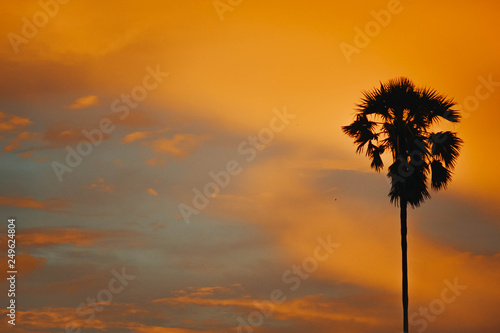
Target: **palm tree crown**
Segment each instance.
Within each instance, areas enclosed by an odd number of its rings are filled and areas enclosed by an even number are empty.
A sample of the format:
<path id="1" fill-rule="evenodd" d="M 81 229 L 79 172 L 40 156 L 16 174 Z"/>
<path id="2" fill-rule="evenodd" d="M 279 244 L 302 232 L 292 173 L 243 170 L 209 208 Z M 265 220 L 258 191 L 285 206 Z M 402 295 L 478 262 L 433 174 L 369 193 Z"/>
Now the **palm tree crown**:
<path id="1" fill-rule="evenodd" d="M 378 171 L 382 170 L 384 165 L 381 156 L 384 152 L 388 151 L 392 152 L 393 162 L 389 167 L 389 176 L 391 180 L 391 189 L 389 194 L 391 201 L 397 205 L 399 201 L 407 202 L 413 207 L 419 206 L 425 199 L 430 198 L 427 181 L 430 174 L 431 180 L 431 187 L 436 190 L 446 188 L 450 180 L 460 148 L 463 142 L 454 132 L 444 131 L 434 133 L 430 131 L 430 127 L 443 119 L 457 124 L 461 118 L 457 110 L 453 109 L 455 102 L 432 89 L 416 87 L 409 79 L 402 77 L 380 84 L 379 88 L 363 92 L 363 97 L 357 107 L 357 111 L 354 121 L 349 125 L 342 127 L 343 132 L 354 139 L 357 146 L 356 153 L 362 153 L 366 147 L 366 154 L 371 160 L 371 167 Z"/>

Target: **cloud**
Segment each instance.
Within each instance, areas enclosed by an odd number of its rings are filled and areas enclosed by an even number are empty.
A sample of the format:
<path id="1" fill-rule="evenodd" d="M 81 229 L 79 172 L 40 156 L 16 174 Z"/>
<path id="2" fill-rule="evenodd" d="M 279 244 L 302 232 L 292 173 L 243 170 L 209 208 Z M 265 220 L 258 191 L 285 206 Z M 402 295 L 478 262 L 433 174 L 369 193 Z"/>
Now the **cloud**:
<path id="1" fill-rule="evenodd" d="M 105 184 L 105 182 L 103 178 L 98 178 L 96 182 L 96 183 L 91 184 L 90 187 L 100 192 L 110 193 L 113 192 L 114 187 L 113 184 Z"/>
<path id="2" fill-rule="evenodd" d="M 189 287 L 185 290 L 177 290 L 172 292 L 173 295 L 177 297 L 200 298 L 208 298 L 213 297 L 220 298 L 224 296 L 229 296 L 238 294 L 242 292 L 241 288 L 241 284 L 237 283 L 239 284 L 234 284 L 228 287 L 219 286 L 203 287 Z"/>
<path id="3" fill-rule="evenodd" d="M 344 2 L 288 2 L 285 9 L 282 3 L 264 2 L 226 12 L 225 34 L 213 6 L 181 2 L 153 0 L 149 5 L 128 1 L 118 4 L 126 9 L 113 20 L 107 19 L 119 2 L 76 2 L 59 8 L 60 13 L 16 54 L 10 49 L 0 55 L 5 71 L 0 80 L 0 95 L 10 109 L 36 122 L 36 131 L 45 131 L 50 121 L 72 120 L 77 126 L 62 127 L 46 137 L 55 147 L 85 139 L 79 133 L 85 121 L 97 129 L 98 121 L 92 122 L 90 109 L 67 110 L 77 97 L 86 96 L 91 86 L 104 104 L 131 92 L 131 88 L 140 84 L 148 61 L 163 59 L 166 70 L 176 70 L 175 84 L 163 85 L 122 120 L 122 112 L 109 115 L 119 129 L 111 135 L 138 148 L 115 144 L 115 139 L 100 146 L 103 152 L 91 157 L 73 179 L 52 187 L 49 163 L 35 165 L 31 159 L 3 163 L 7 179 L 19 180 L 18 191 L 24 191 L 14 206 L 51 206 L 38 193 L 41 184 L 47 195 L 75 197 L 92 214 L 97 209 L 78 193 L 85 187 L 105 192 L 111 177 L 118 193 L 104 196 L 110 216 L 95 218 L 60 216 L 29 210 L 29 223 L 42 226 L 41 221 L 69 228 L 66 232 L 48 229 L 65 241 L 79 242 L 68 235 L 75 233 L 90 245 L 106 242 L 96 234 L 72 232 L 79 225 L 108 230 L 133 220 L 134 227 L 162 238 L 164 244 L 179 242 L 176 254 L 150 244 L 147 252 L 113 250 L 109 261 L 142 260 L 144 272 L 130 292 L 142 302 L 133 308 L 139 312 L 152 297 L 164 297 L 167 289 L 184 290 L 188 298 L 236 300 L 245 298 L 224 294 L 225 287 L 188 288 L 190 282 L 179 277 L 190 276 L 203 286 L 254 279 L 256 300 L 266 298 L 260 294 L 274 277 L 255 262 L 270 260 L 279 271 L 280 265 L 299 264 L 314 251 L 316 236 L 329 234 L 342 245 L 303 286 L 299 293 L 331 292 L 322 282 L 346 281 L 360 286 L 359 294 L 379 290 L 394 294 L 393 318 L 400 319 L 400 260 L 398 211 L 386 201 L 387 183 L 375 184 L 364 173 L 348 172 L 310 176 L 311 168 L 364 170 L 366 159 L 354 155 L 351 142 L 342 138 L 339 128 L 350 121 L 361 90 L 376 84 L 380 78 L 403 70 L 457 97 L 459 102 L 473 92 L 480 71 L 496 68 L 500 44 L 491 43 L 498 5 L 481 5 L 444 1 L 430 14 L 425 4 L 417 4 L 403 14 L 411 23 L 397 22 L 377 40 L 378 47 L 365 48 L 355 67 L 346 65 L 336 41 L 353 42 L 351 15 L 357 15 L 356 7 L 379 11 L 376 4 Z M 482 242 L 492 243 L 499 229 L 485 228 L 478 215 L 446 214 L 479 191 L 485 195 L 484 205 L 494 205 L 498 186 L 496 154 L 484 154 L 496 149 L 480 149 L 488 140 L 494 148 L 499 89 L 489 101 L 483 100 L 462 129 L 469 134 L 470 163 L 461 164 L 454 178 L 471 179 L 463 189 L 463 201 L 452 201 L 447 208 L 432 206 L 428 215 L 409 214 L 410 304 L 427 304 L 440 293 L 442 279 L 459 275 L 470 287 L 427 331 L 436 331 L 499 332 L 498 327 L 484 327 L 479 320 L 499 321 L 492 309 L 498 309 L 498 257 L 468 255 Z M 212 180 L 206 173 L 234 156 L 245 168 L 198 216 L 200 221 L 187 228 L 182 221 L 173 221 L 179 191 L 185 191 L 188 205 L 193 202 L 193 187 L 201 188 Z M 115 332 L 196 332 L 180 323 L 169 324 L 177 318 L 202 316 L 196 309 L 211 309 L 209 305 L 186 305 L 179 316 L 162 303 L 154 303 L 164 311 L 151 318 L 128 324 L 130 313 L 117 306 L 97 313 L 97 322 Z M 386 310 L 386 301 L 356 298 L 359 313 L 318 296 L 295 301 L 294 315 L 302 305 L 317 315 L 306 326 L 282 324 L 254 329 L 258 333 L 297 332 L 398 332 L 390 329 L 338 330 L 332 327 L 316 330 L 312 322 L 325 323 L 329 320 L 316 305 L 339 314 L 373 317 L 373 303 Z M 250 165 L 236 151 L 237 142 L 268 125 L 273 107 L 286 103 L 297 117 Z M 40 310 L 37 317 L 24 316 L 20 321 L 33 323 L 32 331 L 62 332 L 67 319 L 57 321 L 59 330 L 47 327 L 60 315 L 74 315 L 77 304 L 98 291 L 81 280 L 82 300 L 66 294 L 48 295 L 42 300 L 20 292 L 25 299 L 24 310 L 50 301 L 72 307 L 67 310 L 52 308 Z M 197 149 L 173 138 L 174 133 L 212 133 L 223 145 L 203 145 L 203 157 L 183 160 L 165 170 L 149 166 L 164 166 L 170 157 L 191 154 Z M 5 36 L 10 31 L 21 34 L 20 18 L 26 16 L 30 21 L 38 7 L 36 2 L 6 2 L 8 9 L 1 24 Z M 462 43 L 467 56 L 451 58 L 454 50 L 443 43 L 430 46 L 418 22 L 429 13 L 434 20 L 424 30 Z M 57 254 L 69 248 L 82 259 L 77 263 L 53 261 L 70 271 L 86 262 L 104 264 L 104 257 L 87 256 L 94 249 L 67 246 L 43 251 Z M 182 126 L 164 138 L 152 136 L 161 116 Z M 332 149 L 322 152 L 322 160 L 293 157 L 295 150 L 314 150 L 319 143 Z M 1 119 L 0 134 L 27 131 L 22 121 L 14 120 L 7 125 Z M 70 279 L 52 266 L 41 268 L 49 277 L 38 282 L 42 291 L 51 275 Z M 171 204 L 159 203 L 144 190 L 152 185 Z M 156 220 L 169 225 L 161 234 L 149 231 L 148 223 Z M 235 317 L 228 307 L 211 307 L 222 317 L 225 313 L 234 325 Z M 451 32 L 449 23 L 456 17 L 471 17 Z M 27 141 L 7 142 L 7 152 L 23 148 Z M 442 67 L 435 55 L 455 61 L 454 66 Z M 219 128 L 229 131 L 235 140 L 225 140 Z M 302 141 L 282 150 L 284 140 Z M 408 33 L 416 38 L 402 40 L 397 32 Z M 463 300 L 462 317 L 453 310 Z M 242 232 L 220 228 L 226 222 Z M 249 229 L 261 237 L 244 238 Z M 258 241 L 273 243 L 274 253 Z M 244 253 L 232 250 L 246 242 Z M 206 325 L 207 331 L 229 332 Z M 283 315 L 284 305 L 275 315 L 290 320 Z M 259 166 L 265 159 L 276 166 Z M 366 71 L 376 61 L 380 63 L 373 71 Z M 452 71 L 461 67 L 460 80 Z M 347 288 L 333 288 L 334 292 L 345 293 Z M 474 17 L 481 17 L 482 24 L 474 24 Z M 8 330 L 4 319 L 0 331 Z M 396 44 L 402 52 L 391 52 Z M 109 162 L 122 159 L 120 166 Z M 473 53 L 481 56 L 483 67 Z M 44 242 L 57 244 L 52 237 Z M 258 18 L 260 24 L 247 24 Z M 494 69 L 494 82 L 500 80 Z M 182 270 L 181 263 L 193 269 Z M 329 186 L 315 186 L 318 181 Z M 487 254 L 498 248 L 492 245 Z M 449 326 L 444 330 L 433 325 Z M 253 312 L 253 307 L 240 307 Z"/>
<path id="4" fill-rule="evenodd" d="M 23 158 L 27 158 L 33 156 L 33 152 L 26 152 L 19 155 L 21 156 L 19 157 Z"/>
<path id="5" fill-rule="evenodd" d="M 318 320 L 347 321 L 352 321 L 374 325 L 379 323 L 380 319 L 373 315 L 368 316 L 360 314 L 358 309 L 341 306 L 341 302 L 329 300 L 321 295 L 312 295 L 291 299 L 283 295 L 278 298 L 279 302 L 272 302 L 268 299 L 253 299 L 231 298 L 221 299 L 180 296 L 173 298 L 154 299 L 153 303 L 173 305 L 194 305 L 208 307 L 219 306 L 240 308 L 237 311 L 249 314 L 258 309 L 257 305 L 261 305 L 266 304 L 266 307 L 272 308 L 272 317 L 281 321 L 296 320 L 304 320 L 309 321 Z"/>
<path id="6" fill-rule="evenodd" d="M 31 228 L 23 230 L 23 233 L 16 236 L 23 245 L 30 245 L 40 247 L 53 246 L 61 244 L 72 244 L 78 247 L 85 246 L 91 246 L 111 238 L 133 237 L 134 233 L 124 230 L 87 230 L 72 228 Z M 138 237 L 136 233 L 134 237 Z"/>
<path id="7" fill-rule="evenodd" d="M 98 99 L 97 96 L 93 95 L 89 95 L 89 96 L 82 97 L 77 99 L 74 104 L 70 105 L 69 108 L 72 109 L 81 109 L 86 108 L 100 104 Z"/>
<path id="8" fill-rule="evenodd" d="M 120 143 L 124 144 L 133 142 L 144 138 L 148 137 L 148 132 L 135 132 L 125 136 L 120 142 Z"/>
<path id="9" fill-rule="evenodd" d="M 401 257 L 399 219 L 399 211 L 388 202 L 387 195 L 389 188 L 384 175 L 346 170 L 329 170 L 323 166 L 308 168 L 289 168 L 283 173 L 283 166 L 295 165 L 297 156 L 289 154 L 249 165 L 221 195 L 211 201 L 203 213 L 212 217 L 260 226 L 298 264 L 311 255 L 317 245 L 316 238 L 331 235 L 333 242 L 340 243 L 341 247 L 333 253 L 330 259 L 322 263 L 314 274 L 316 278 L 331 281 L 347 281 L 358 286 L 395 294 L 400 292 Z M 484 273 L 473 277 L 469 271 L 472 264 L 485 263 L 476 271 L 487 272 L 487 265 L 498 268 L 498 257 L 472 255 L 464 245 L 462 250 L 450 247 L 440 239 L 430 239 L 423 231 L 420 215 L 409 210 L 409 261 L 412 295 L 413 300 L 418 302 L 439 293 L 444 278 L 462 277 L 470 280 L 477 285 L 492 285 L 491 274 Z M 438 219 L 454 216 L 450 212 L 452 208 L 448 207 L 445 214 L 426 215 L 426 224 L 449 225 Z M 431 211 L 444 208 L 432 200 L 425 204 L 434 206 Z"/>
<path id="10" fill-rule="evenodd" d="M 19 326 L 28 330 L 27 332 L 34 332 L 30 328 L 35 327 L 38 329 L 42 328 L 51 330 L 52 331 L 56 331 L 56 329 L 64 330 L 68 323 L 73 322 L 80 327 L 102 329 L 108 326 L 97 317 L 93 320 L 88 322 L 84 320 L 88 317 L 78 317 L 77 315 L 76 308 L 70 307 L 52 307 L 48 306 L 40 309 L 32 309 L 25 311 L 18 310 L 16 314 L 16 328 Z"/>
<path id="11" fill-rule="evenodd" d="M 54 142 L 65 143 L 76 142 L 81 140 L 84 138 L 81 132 L 74 129 L 62 129 L 50 128 L 45 132 L 44 137 L 45 140 Z"/>
<path id="12" fill-rule="evenodd" d="M 47 264 L 47 258 L 33 256 L 26 252 L 22 253 L 16 253 L 15 259 L 18 267 L 22 267 L 22 269 L 18 270 L 18 276 L 27 276 L 32 272 L 39 269 Z M 6 281 L 5 280 L 8 274 L 5 269 L 1 274 L 2 281 Z M 1 261 L 7 262 L 8 257 L 1 257 Z"/>
<path id="13" fill-rule="evenodd" d="M 21 147 L 23 141 L 32 141 L 36 140 L 40 137 L 40 133 L 36 132 L 32 132 L 24 131 L 18 134 L 10 139 L 9 140 L 9 144 L 3 148 L 5 152 L 9 152 L 17 149 Z M 23 156 L 26 157 L 30 157 L 28 156 Z"/>
<path id="14" fill-rule="evenodd" d="M 139 131 L 131 133 L 122 138 L 123 139 L 119 142 L 123 144 L 124 144 L 133 142 L 161 134 L 166 132 L 170 129 L 166 128 L 161 130 L 153 131 Z"/>
<path id="15" fill-rule="evenodd" d="M 32 124 L 32 121 L 27 118 L 17 116 L 13 115 L 8 115 L 0 110 L 0 133 L 10 133 L 15 132 L 27 126 Z"/>
<path id="16" fill-rule="evenodd" d="M 114 299 L 111 304 L 104 305 L 103 311 L 90 311 L 94 308 L 89 308 L 87 314 L 79 316 L 75 307 L 65 307 L 47 306 L 37 309 L 32 309 L 24 311 L 18 309 L 16 312 L 16 332 L 23 333 L 29 333 L 37 331 L 41 328 L 51 332 L 55 332 L 64 331 L 69 323 L 73 323 L 83 331 L 92 329 L 101 331 L 116 330 L 121 332 L 142 333 L 217 333 L 220 331 L 214 330 L 181 328 L 175 327 L 163 327 L 154 325 L 150 325 L 140 322 L 146 318 L 161 318 L 165 316 L 150 310 L 145 310 L 136 304 L 122 303 L 117 303 Z M 11 326 L 7 323 L 7 319 L 0 322 L 0 330 L 5 331 Z M 5 318 L 8 311 L 6 308 L 0 310 L 0 315 Z M 92 320 L 88 320 L 91 312 L 95 315 Z"/>
<path id="17" fill-rule="evenodd" d="M 205 330 L 189 329 L 183 328 L 167 327 L 151 326 L 147 325 L 138 324 L 136 325 L 130 325 L 129 327 L 133 333 L 217 333 L 220 331 Z"/>
<path id="18" fill-rule="evenodd" d="M 4 205 L 9 206 L 23 208 L 36 209 L 50 211 L 57 211 L 63 208 L 69 207 L 70 205 L 66 200 L 59 198 L 55 197 L 47 199 L 44 201 L 34 199 L 30 196 L 20 198 L 16 198 L 4 196 L 0 197 L 0 206 Z"/>
<path id="19" fill-rule="evenodd" d="M 92 127 L 85 128 L 80 125 L 75 125 L 67 123 L 59 123 L 53 125 L 45 130 L 42 139 L 50 142 L 55 146 L 61 146 L 67 144 L 76 143 L 82 141 L 89 141 L 89 138 L 84 134 L 84 130 L 91 131 Z M 106 140 L 109 139 L 110 135 L 99 131 L 100 135 L 102 135 L 102 140 Z M 93 127 L 97 129 L 97 125 Z"/>
<path id="20" fill-rule="evenodd" d="M 175 134 L 172 139 L 162 138 L 147 142 L 143 142 L 143 146 L 144 145 L 151 148 L 155 153 L 163 155 L 170 155 L 178 157 L 186 157 L 191 153 L 202 143 L 208 139 L 206 136 L 201 136 L 190 134 Z"/>

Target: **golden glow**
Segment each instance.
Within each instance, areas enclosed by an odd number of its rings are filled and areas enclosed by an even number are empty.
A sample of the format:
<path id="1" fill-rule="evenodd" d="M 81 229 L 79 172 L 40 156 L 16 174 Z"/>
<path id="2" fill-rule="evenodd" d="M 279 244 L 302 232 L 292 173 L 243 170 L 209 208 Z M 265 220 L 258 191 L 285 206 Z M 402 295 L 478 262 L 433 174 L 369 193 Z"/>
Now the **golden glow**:
<path id="1" fill-rule="evenodd" d="M 235 331 L 237 318 L 255 310 L 255 302 L 264 302 L 273 283 L 286 290 L 289 286 L 280 279 L 281 271 L 313 255 L 317 237 L 330 235 L 339 246 L 283 304 L 276 305 L 273 316 L 254 332 L 297 332 L 306 327 L 318 332 L 392 332 L 399 328 L 401 262 L 399 212 L 386 197 L 389 188 L 384 171 L 377 176 L 364 156 L 355 155 L 353 143 L 339 129 L 351 121 L 362 92 L 396 76 L 404 76 L 456 99 L 463 112 L 462 124 L 453 127 L 465 143 L 449 190 L 437 193 L 421 209 L 409 211 L 409 267 L 411 312 L 441 296 L 445 279 L 457 279 L 468 287 L 435 323 L 431 331 L 498 332 L 500 253 L 493 237 L 483 240 L 479 237 L 499 234 L 500 165 L 496 136 L 500 119 L 500 45 L 497 41 L 499 1 L 318 1 L 220 1 L 234 5 L 220 17 L 211 1 L 146 0 L 142 1 L 68 1 L 31 37 L 23 36 L 23 16 L 32 21 L 44 1 L 6 2 L 0 26 L 3 43 L 0 54 L 5 73 L 0 78 L 0 131 L 5 179 L 0 197 L 0 207 L 25 217 L 16 239 L 31 252 L 17 254 L 29 286 L 22 297 L 36 300 L 19 310 L 19 326 L 27 333 L 32 326 L 49 331 L 62 330 L 69 320 L 84 328 L 141 333 L 186 333 Z M 74 306 L 105 287 L 110 269 L 127 265 L 139 270 L 137 279 L 90 323 L 76 313 Z M 234 159 L 241 169 L 217 194 L 207 195 L 207 204 L 197 208 L 191 224 L 185 224 L 177 207 L 182 202 L 192 206 L 199 189 L 216 182 L 210 172 L 222 170 Z M 116 103 L 142 89 L 148 65 L 170 74 L 124 114 L 115 111 Z M 89 154 L 59 181 L 53 172 L 52 162 L 68 163 L 68 147 L 77 152 L 79 143 L 91 141 Z M 455 216 L 445 201 L 468 210 L 445 242 L 438 237 L 443 225 Z M 279 130 L 273 129 L 274 110 L 285 110 L 294 116 Z M 95 134 L 103 118 L 115 126 L 108 133 Z M 250 146 L 271 130 L 272 138 L 266 146 Z M 476 235 L 459 228 L 466 223 L 477 223 Z M 348 55 L 342 52 L 342 42 L 358 50 Z M 76 271 L 53 283 L 50 275 Z M 17 45 L 11 44 L 12 32 L 25 39 Z M 377 25 L 377 20 L 385 20 L 377 33 L 365 31 Z M 42 298 L 54 300 L 50 306 L 40 306 Z"/>

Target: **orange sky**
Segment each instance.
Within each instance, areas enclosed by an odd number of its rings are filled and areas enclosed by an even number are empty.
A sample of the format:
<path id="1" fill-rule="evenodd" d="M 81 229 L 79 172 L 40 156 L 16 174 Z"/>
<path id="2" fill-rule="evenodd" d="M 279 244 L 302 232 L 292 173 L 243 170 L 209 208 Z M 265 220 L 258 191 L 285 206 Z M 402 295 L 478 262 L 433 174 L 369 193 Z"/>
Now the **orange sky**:
<path id="1" fill-rule="evenodd" d="M 429 86 L 455 99 L 462 109 L 463 122 L 454 128 L 464 143 L 451 186 L 415 210 L 409 210 L 409 278 L 411 330 L 430 332 L 499 332 L 497 314 L 500 304 L 499 191 L 495 134 L 500 102 L 500 45 L 495 42 L 500 6 L 494 0 L 432 2 L 424 0 L 328 2 L 324 1 L 203 0 L 175 1 L 39 1 L 5 2 L 1 22 L 0 133 L 3 143 L 0 206 L 4 220 L 14 215 L 18 221 L 19 308 L 16 328 L 0 320 L 1 330 L 21 332 L 62 332 L 69 322 L 87 332 L 163 333 L 240 332 L 271 333 L 290 332 L 401 332 L 399 211 L 389 203 L 387 172 L 375 173 L 364 156 L 356 155 L 353 143 L 339 129 L 351 121 L 362 91 L 396 76 L 407 76 L 420 86 Z M 273 290 L 281 290 L 286 299 L 259 323 L 257 304 L 269 304 Z M 120 292 L 112 293 L 112 280 L 123 267 L 134 277 Z M 449 282 L 467 286 L 450 304 L 442 302 Z M 114 298 L 96 309 L 79 305 L 106 292 Z M 441 303 L 447 306 L 430 321 L 418 311 Z M 306 276 L 289 272 L 313 260 L 317 263 Z M 338 246 L 330 253 L 315 249 L 328 237 Z M 206 188 L 210 193 L 204 200 L 196 196 Z M 327 258 L 318 261 L 316 253 L 328 254 Z M 0 267 L 5 272 L 6 250 Z M 69 158 L 68 151 L 80 154 Z"/>

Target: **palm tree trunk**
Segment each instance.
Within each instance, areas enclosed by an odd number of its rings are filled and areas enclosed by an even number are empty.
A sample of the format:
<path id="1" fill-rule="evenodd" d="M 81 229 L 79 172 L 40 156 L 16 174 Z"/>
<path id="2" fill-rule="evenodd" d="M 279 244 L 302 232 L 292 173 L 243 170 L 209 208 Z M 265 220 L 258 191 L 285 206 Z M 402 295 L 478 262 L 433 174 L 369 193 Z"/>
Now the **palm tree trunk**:
<path id="1" fill-rule="evenodd" d="M 408 327 L 408 293 L 407 258 L 407 202 L 404 198 L 400 200 L 401 208 L 401 212 L 400 216 L 401 222 L 401 237 L 402 259 L 402 296 L 404 315 L 404 332 L 407 333 L 409 332 Z"/>

